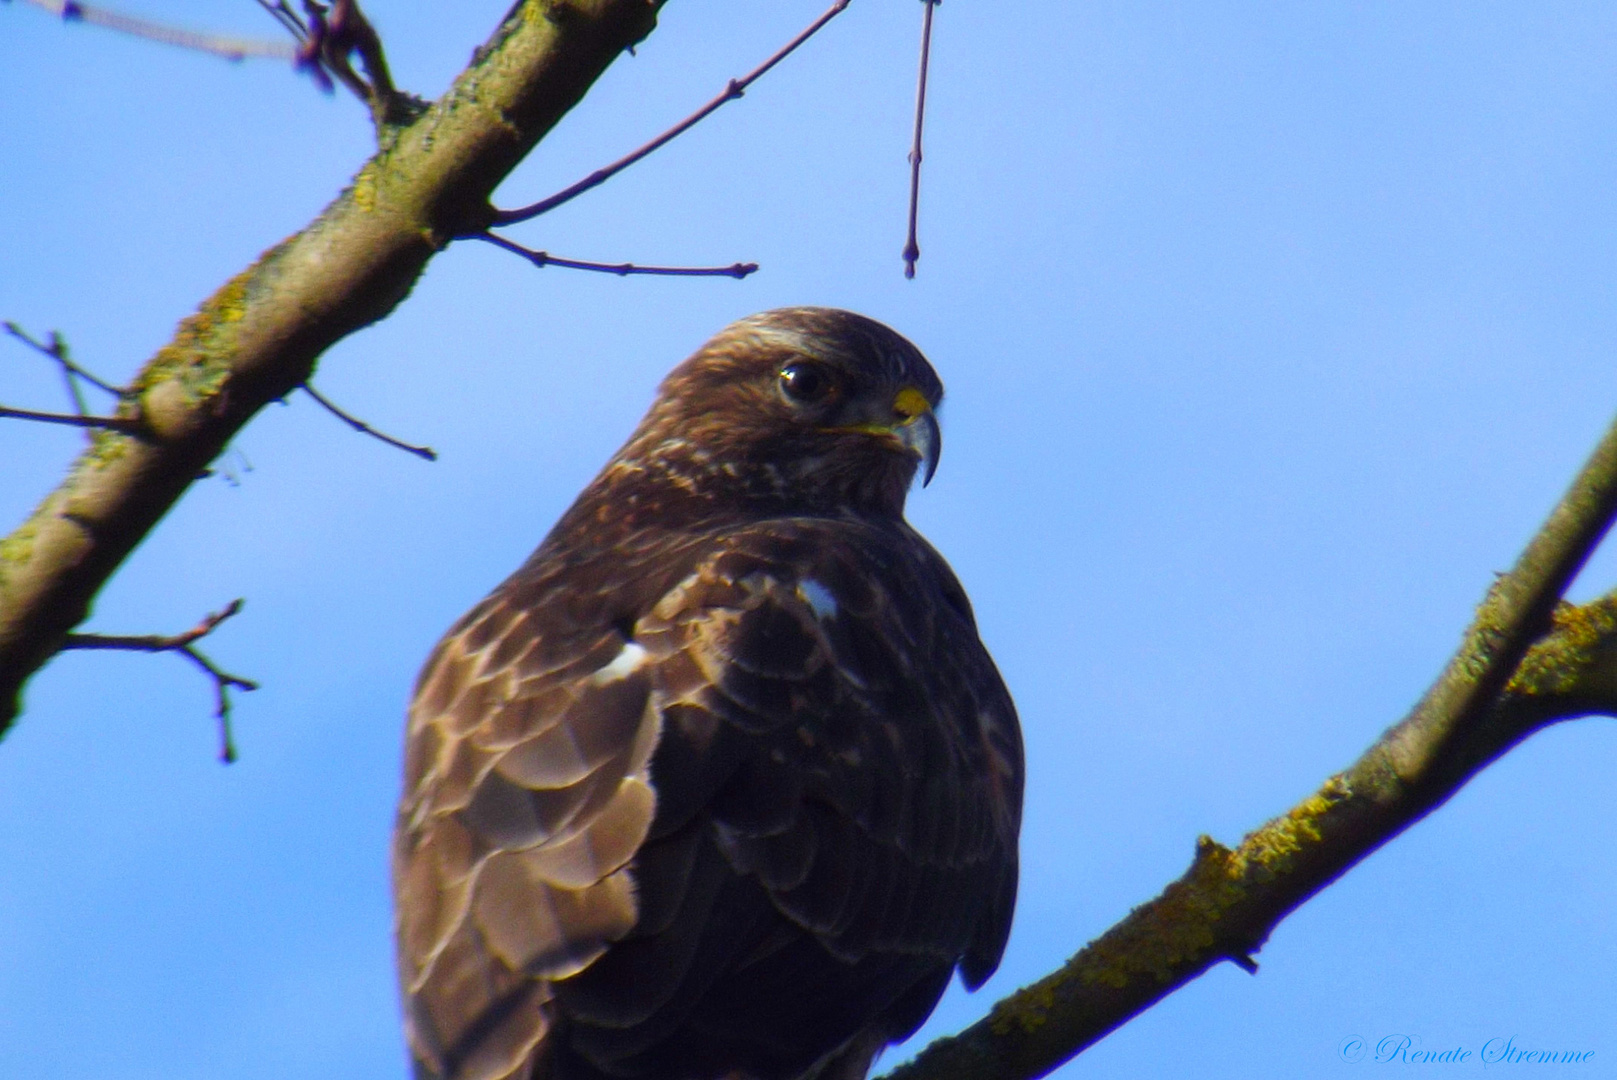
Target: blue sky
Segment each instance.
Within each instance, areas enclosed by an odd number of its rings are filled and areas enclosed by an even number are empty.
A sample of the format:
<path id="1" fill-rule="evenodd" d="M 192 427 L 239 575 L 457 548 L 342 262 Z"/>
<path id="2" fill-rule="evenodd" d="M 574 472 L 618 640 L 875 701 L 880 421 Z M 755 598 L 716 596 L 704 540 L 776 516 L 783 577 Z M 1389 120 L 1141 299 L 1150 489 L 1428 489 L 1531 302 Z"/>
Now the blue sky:
<path id="1" fill-rule="evenodd" d="M 858 0 L 818 38 L 718 116 L 607 186 L 512 235 L 561 255 L 617 261 L 763 264 L 750 280 L 643 280 L 534 269 L 485 245 L 458 245 L 439 257 L 394 317 L 343 342 L 322 359 L 317 386 L 375 424 L 443 454 L 432 466 L 348 432 L 302 397 L 263 413 L 223 462 L 238 480 L 200 482 L 100 595 L 89 629 L 175 632 L 238 595 L 248 604 L 206 647 L 219 662 L 265 684 L 237 701 L 239 764 L 216 764 L 208 684 L 177 658 L 102 654 L 59 657 L 30 684 L 27 713 L 0 749 L 0 1076 L 400 1080 L 386 860 L 404 703 L 418 663 L 446 625 L 517 565 L 634 424 L 663 372 L 733 317 L 788 303 L 844 305 L 892 323 L 927 351 L 949 387 L 942 467 L 910 515 L 958 570 L 1021 711 L 1030 755 L 1021 906 L 1001 973 L 976 997 L 953 990 L 921 1037 L 962 1027 L 1000 994 L 1045 972 L 1184 870 L 1200 832 L 1229 842 L 1297 801 L 1400 717 L 1437 672 L 1493 573 L 1507 568 L 1617 408 L 1617 8 L 1579 3 L 946 3 L 937 17 L 918 280 L 903 281 L 900 262 L 918 3 Z M 1517 1045 L 1596 1051 L 1584 1075 L 1611 1075 L 1617 732 L 1597 718 L 1540 734 L 1284 923 L 1261 954 L 1257 978 L 1224 965 L 1092 1049 L 1064 1077 L 1348 1076 L 1387 1067 L 1340 1060 L 1343 1039 L 1406 1033 L 1431 1050 L 1513 1036 Z M 0 317 L 65 334 L 85 365 L 124 379 L 216 285 L 319 212 L 370 151 L 364 110 L 270 63 L 230 64 L 75 26 L 15 3 L 0 12 Z M 531 202 L 637 145 L 759 61 L 821 10 L 819 1 L 674 0 L 636 58 L 625 57 L 501 190 L 504 204 Z M 436 96 L 505 11 L 507 0 L 428 5 L 371 0 L 400 85 Z M 0 424 L 0 504 L 10 529 L 56 481 L 80 442 L 73 431 Z M 124 10 L 195 27 L 273 35 L 251 2 L 131 0 Z M 0 341 L 0 403 L 61 408 L 56 373 Z M 1598 556 L 1576 588 L 1585 597 L 1617 584 L 1617 558 Z"/>

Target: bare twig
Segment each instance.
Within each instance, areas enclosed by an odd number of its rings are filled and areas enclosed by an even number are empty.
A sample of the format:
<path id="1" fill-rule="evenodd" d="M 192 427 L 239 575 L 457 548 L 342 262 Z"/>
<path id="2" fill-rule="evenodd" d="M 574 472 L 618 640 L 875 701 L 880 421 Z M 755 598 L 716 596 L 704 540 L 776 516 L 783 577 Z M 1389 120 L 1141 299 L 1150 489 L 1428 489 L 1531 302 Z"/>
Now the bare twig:
<path id="1" fill-rule="evenodd" d="M 750 85 L 793 52 L 848 6 L 851 0 L 837 0 L 824 13 L 762 64 L 740 79 L 731 79 L 721 93 L 687 118 L 621 159 L 593 173 L 562 191 L 528 206 L 512 210 L 496 210 L 490 224 L 494 226 L 508 225 L 530 220 L 548 212 L 601 184 L 682 134 L 728 102 L 741 97 Z"/>
<path id="2" fill-rule="evenodd" d="M 529 248 L 490 232 L 482 232 L 466 238 L 483 240 L 518 255 L 540 268 L 551 265 L 567 268 L 615 274 L 620 276 L 639 275 L 664 276 L 724 276 L 741 279 L 757 271 L 760 265 L 754 263 L 736 263 L 728 266 L 712 267 L 641 266 L 631 263 L 611 264 L 576 260 L 553 256 L 546 252 Z"/>
<path id="3" fill-rule="evenodd" d="M 193 628 L 178 635 L 129 635 L 69 634 L 62 645 L 63 649 L 121 650 L 147 652 L 175 652 L 185 656 L 211 677 L 215 684 L 216 702 L 215 715 L 220 725 L 220 760 L 229 764 L 237 759 L 231 726 L 229 689 L 252 691 L 260 688 L 257 682 L 223 671 L 196 647 L 195 643 L 242 609 L 244 601 L 238 598 L 222 610 L 208 615 Z"/>
<path id="4" fill-rule="evenodd" d="M 358 432 L 368 435 L 384 443 L 429 461 L 436 461 L 438 455 L 431 447 L 410 444 L 382 432 L 344 411 L 317 391 L 307 381 L 302 384 L 302 389 L 319 404 L 334 416 Z"/>
<path id="5" fill-rule="evenodd" d="M 77 411 L 82 415 L 86 411 L 75 380 L 81 379 L 109 394 L 119 398 L 127 397 L 127 389 L 107 383 L 72 360 L 66 342 L 57 331 L 52 331 L 48 345 L 35 339 L 14 322 L 7 320 L 1 326 L 9 334 L 58 364 L 62 369 Z"/>
<path id="6" fill-rule="evenodd" d="M 100 428 L 131 435 L 141 434 L 146 429 L 140 421 L 124 417 L 53 413 L 0 406 L 0 418 L 12 418 L 84 428 Z"/>
<path id="7" fill-rule="evenodd" d="M 917 238 L 918 200 L 922 155 L 922 141 L 933 14 L 939 0 L 923 0 L 924 11 L 912 148 L 908 159 L 911 167 L 907 240 L 902 254 L 905 264 L 905 277 L 913 280 L 920 253 Z"/>
<path id="8" fill-rule="evenodd" d="M 185 30 L 122 14 L 101 7 L 72 0 L 23 0 L 30 4 L 68 21 L 84 22 L 145 39 L 239 61 L 248 57 L 259 57 L 287 60 L 294 59 L 297 50 L 283 42 L 231 37 Z"/>
<path id="9" fill-rule="evenodd" d="M 1251 957 L 1285 916 L 1456 793 L 1470 778 L 1533 733 L 1562 719 L 1617 711 L 1617 592 L 1580 608 L 1556 603 L 1617 515 L 1617 428 L 1615 423 L 1509 574 L 1494 582 L 1455 656 L 1416 707 L 1353 763 L 1288 812 L 1252 832 L 1233 850 L 1202 836 L 1191 869 L 1053 973 L 997 1003 L 989 1016 L 958 1035 L 936 1041 L 887 1080 L 1030 1080 L 1042 1076 L 1224 959 L 1253 969 Z"/>

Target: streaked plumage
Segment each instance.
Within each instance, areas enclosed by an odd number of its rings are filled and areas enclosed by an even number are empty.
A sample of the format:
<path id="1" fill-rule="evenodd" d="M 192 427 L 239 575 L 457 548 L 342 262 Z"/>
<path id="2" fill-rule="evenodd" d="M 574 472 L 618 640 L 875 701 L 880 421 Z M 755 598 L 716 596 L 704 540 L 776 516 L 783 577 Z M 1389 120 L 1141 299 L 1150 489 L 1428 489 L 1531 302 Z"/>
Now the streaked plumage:
<path id="1" fill-rule="evenodd" d="M 887 327 L 848 312 L 798 307 L 734 323 L 668 376 L 648 416 L 532 557 L 450 631 L 426 663 L 412 705 L 394 858 L 401 978 L 416 1076 L 461 1080 L 796 1080 L 859 1080 L 880 1048 L 919 1026 L 956 970 L 974 988 L 996 968 L 1011 921 L 1023 771 L 1013 704 L 977 635 L 967 598 L 943 560 L 901 517 L 918 462 L 935 464 L 940 383 L 919 351 Z"/>

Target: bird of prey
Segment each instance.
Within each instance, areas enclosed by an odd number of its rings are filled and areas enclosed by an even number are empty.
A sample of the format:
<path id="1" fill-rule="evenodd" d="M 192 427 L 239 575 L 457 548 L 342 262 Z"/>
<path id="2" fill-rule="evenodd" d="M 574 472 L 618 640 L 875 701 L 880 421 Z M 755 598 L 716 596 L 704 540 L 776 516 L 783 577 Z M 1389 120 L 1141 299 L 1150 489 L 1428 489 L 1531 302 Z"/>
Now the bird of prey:
<path id="1" fill-rule="evenodd" d="M 917 347 L 885 325 L 842 310 L 791 307 L 730 325 L 666 377 L 647 416 L 525 564 L 450 630 L 425 663 L 409 713 L 404 786 L 393 847 L 399 963 L 414 1076 L 436 1080 L 862 1080 L 881 1048 L 910 1034 L 929 1015 L 956 969 L 973 990 L 998 966 L 1014 908 L 1023 771 L 1021 739 L 1012 701 L 978 635 L 966 595 L 943 559 L 902 517 L 906 494 L 918 469 L 929 480 L 938 460 L 941 383 Z"/>

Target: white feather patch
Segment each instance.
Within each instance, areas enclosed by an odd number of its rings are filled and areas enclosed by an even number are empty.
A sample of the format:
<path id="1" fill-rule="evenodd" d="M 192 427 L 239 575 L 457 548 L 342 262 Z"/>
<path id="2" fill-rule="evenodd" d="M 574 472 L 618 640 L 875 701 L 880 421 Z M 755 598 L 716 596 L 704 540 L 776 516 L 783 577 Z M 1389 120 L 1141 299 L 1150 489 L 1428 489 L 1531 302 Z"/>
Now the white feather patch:
<path id="1" fill-rule="evenodd" d="M 627 642 L 613 660 L 590 677 L 591 684 L 598 686 L 625 678 L 639 669 L 645 662 L 648 655 L 645 648 L 634 642 Z"/>
<path id="2" fill-rule="evenodd" d="M 826 586 L 811 578 L 805 578 L 798 585 L 798 593 L 811 607 L 817 619 L 824 620 L 835 618 L 838 612 L 838 604 L 833 594 Z"/>

